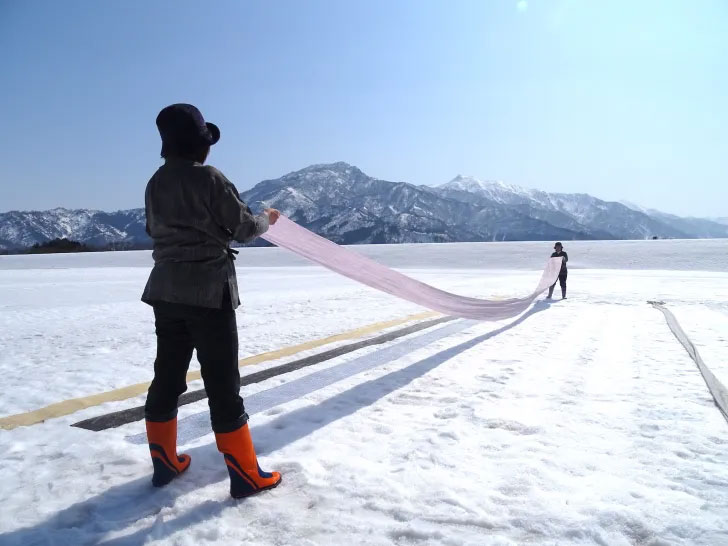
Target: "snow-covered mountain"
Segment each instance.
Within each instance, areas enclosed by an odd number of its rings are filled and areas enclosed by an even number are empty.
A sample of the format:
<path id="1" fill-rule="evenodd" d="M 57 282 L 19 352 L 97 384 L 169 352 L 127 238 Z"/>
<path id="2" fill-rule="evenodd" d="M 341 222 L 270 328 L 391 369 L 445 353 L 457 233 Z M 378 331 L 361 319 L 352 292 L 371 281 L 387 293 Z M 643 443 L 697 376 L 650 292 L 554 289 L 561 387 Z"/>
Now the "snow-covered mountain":
<path id="1" fill-rule="evenodd" d="M 100 246 L 120 242 L 142 244 L 149 241 L 145 228 L 145 218 L 144 209 L 133 209 L 108 213 L 101 211 L 82 209 L 72 210 L 60 208 L 50 210 L 25 212 L 15 211 L 0 214 L 0 250 L 29 247 L 36 243 L 63 237 L 93 245 Z"/>
<path id="2" fill-rule="evenodd" d="M 622 200 L 622 203 L 632 209 L 643 213 L 654 219 L 670 225 L 688 234 L 690 238 L 723 238 L 728 236 L 728 218 L 707 219 L 703 218 L 687 217 L 680 217 L 676 215 L 665 213 L 655 209 L 648 209 Z"/>
<path id="3" fill-rule="evenodd" d="M 728 237 L 728 224 L 723 224 L 705 219 L 689 217 L 682 217 L 654 210 L 648 212 L 649 216 L 664 223 L 671 225 L 680 230 L 686 233 L 692 238 L 721 238 Z"/>
<path id="4" fill-rule="evenodd" d="M 341 162 L 327 165 L 314 165 L 274 180 L 263 181 L 241 196 L 248 204 L 278 208 L 294 220 L 337 242 L 346 244 L 514 240 L 589 239 L 589 234 L 557 226 L 494 202 L 476 204 L 448 198 L 433 188 L 400 182 L 390 182 L 369 177 L 356 167 Z"/>
<path id="5" fill-rule="evenodd" d="M 498 181 L 484 181 L 462 175 L 439 187 L 419 186 L 402 182 L 391 182 L 370 177 L 354 166 L 340 162 L 331 164 L 314 165 L 273 180 L 265 180 L 241 195 L 256 210 L 269 206 L 278 208 L 299 223 L 339 243 L 379 243 L 583 239 L 616 239 L 728 237 L 728 225 L 708 220 L 679 217 L 622 203 L 604 201 L 585 194 L 562 194 L 524 188 Z M 99 246 L 120 242 L 148 246 L 143 208 L 108 213 L 91 210 L 71 210 L 59 208 L 48 211 L 0 213 L 0 250 L 21 248 L 55 238 L 63 237 Z"/>
<path id="6" fill-rule="evenodd" d="M 520 207 L 532 217 L 541 218 L 556 226 L 588 233 L 596 238 L 641 239 L 653 237 L 666 238 L 699 238 L 728 237 L 728 230 L 725 225 L 703 219 L 683 218 L 621 202 L 609 202 L 584 194 L 550 193 L 538 190 L 527 189 L 497 181 L 482 181 L 472 177 L 459 176 L 435 189 L 443 195 L 467 202 L 485 203 L 494 202 Z"/>

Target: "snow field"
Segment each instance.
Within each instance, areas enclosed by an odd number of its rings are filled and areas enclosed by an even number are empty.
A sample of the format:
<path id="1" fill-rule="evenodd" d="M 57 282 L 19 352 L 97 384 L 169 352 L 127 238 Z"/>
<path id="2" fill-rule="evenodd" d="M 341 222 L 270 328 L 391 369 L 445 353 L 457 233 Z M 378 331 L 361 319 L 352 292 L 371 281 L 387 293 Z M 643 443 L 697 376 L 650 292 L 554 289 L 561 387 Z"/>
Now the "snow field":
<path id="1" fill-rule="evenodd" d="M 81 419 L 142 403 L 144 397 L 104 405 L 41 424 L 0 433 L 0 545 L 9 544 L 402 544 L 645 544 L 728 545 L 728 425 L 714 405 L 696 367 L 668 329 L 661 314 L 645 303 L 649 299 L 664 299 L 698 347 L 707 365 L 725 382 L 728 274 L 672 271 L 571 270 L 568 301 L 538 304 L 522 318 L 492 324 L 456 321 L 244 388 L 248 398 L 360 359 L 377 365 L 252 416 L 251 425 L 263 468 L 281 470 L 285 479 L 278 489 L 238 503 L 227 497 L 227 473 L 209 432 L 183 446 L 193 459 L 190 471 L 164 489 L 151 489 L 148 449 L 126 439 L 144 430 L 141 422 L 97 433 L 67 426 Z M 0 403 L 0 415 L 30 410 L 46 404 L 151 379 L 154 342 L 151 309 L 137 301 L 147 272 L 140 267 L 0 271 L 0 368 L 7 386 Z M 249 268 L 239 272 L 245 309 L 238 315 L 242 357 L 422 310 L 314 268 Z M 539 277 L 537 272 L 422 269 L 407 272 L 438 287 L 478 297 L 526 294 Z M 179 420 L 205 412 L 205 400 L 182 407 Z M 394 360 L 385 358 L 398 343 L 404 348 Z M 243 368 L 244 374 L 281 362 Z"/>

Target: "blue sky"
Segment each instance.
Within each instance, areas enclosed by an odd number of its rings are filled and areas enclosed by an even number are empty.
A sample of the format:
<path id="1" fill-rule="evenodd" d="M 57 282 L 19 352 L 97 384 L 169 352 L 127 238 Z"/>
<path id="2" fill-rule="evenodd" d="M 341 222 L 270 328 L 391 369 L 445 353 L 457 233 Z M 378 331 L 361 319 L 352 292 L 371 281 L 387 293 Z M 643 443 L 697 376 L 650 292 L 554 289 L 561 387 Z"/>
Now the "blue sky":
<path id="1" fill-rule="evenodd" d="M 209 159 L 241 189 L 314 163 L 348 161 L 375 177 L 421 184 L 441 184 L 461 173 L 552 191 L 589 193 L 609 200 L 623 199 L 683 215 L 728 216 L 728 3 L 723 0 L 617 0 L 337 1 L 220 1 L 210 2 L 127 0 L 123 2 L 0 0 L 0 210 L 84 207 L 112 210 L 142 206 L 145 183 L 160 163 L 155 116 L 165 104 L 190 101 L 221 128 L 222 138 Z"/>

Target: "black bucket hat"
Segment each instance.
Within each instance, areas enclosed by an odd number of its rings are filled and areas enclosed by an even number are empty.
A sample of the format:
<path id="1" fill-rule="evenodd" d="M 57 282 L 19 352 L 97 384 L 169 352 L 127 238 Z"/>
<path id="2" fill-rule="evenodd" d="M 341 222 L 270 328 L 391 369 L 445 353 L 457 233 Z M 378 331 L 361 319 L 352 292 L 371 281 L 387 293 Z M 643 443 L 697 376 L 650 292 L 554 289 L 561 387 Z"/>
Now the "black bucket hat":
<path id="1" fill-rule="evenodd" d="M 191 152 L 203 145 L 213 145 L 220 140 L 220 130 L 216 125 L 205 121 L 200 111 L 194 105 L 181 103 L 168 106 L 161 110 L 156 119 L 156 123 L 162 140 L 162 155 L 166 155 L 165 151 Z"/>

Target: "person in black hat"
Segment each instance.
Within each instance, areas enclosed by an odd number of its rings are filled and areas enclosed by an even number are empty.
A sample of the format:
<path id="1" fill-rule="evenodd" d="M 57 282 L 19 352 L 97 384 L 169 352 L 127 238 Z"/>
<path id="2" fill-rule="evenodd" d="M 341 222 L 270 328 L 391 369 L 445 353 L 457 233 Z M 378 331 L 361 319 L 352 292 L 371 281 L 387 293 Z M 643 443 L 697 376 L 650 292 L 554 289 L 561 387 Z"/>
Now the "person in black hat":
<path id="1" fill-rule="evenodd" d="M 154 471 L 152 482 L 154 486 L 163 486 L 190 467 L 190 456 L 176 452 L 178 398 L 186 389 L 186 375 L 194 349 L 199 360 L 218 449 L 223 454 L 230 478 L 230 493 L 236 499 L 279 485 L 282 476 L 276 472 L 270 473 L 260 470 L 247 422 L 248 416 L 239 393 L 238 342 L 235 310 L 240 304 L 234 262 L 236 251 L 229 247 L 232 241 L 248 242 L 263 234 L 280 216 L 276 209 L 267 209 L 257 217 L 241 199 L 235 186 L 216 168 L 204 165 L 212 145 L 218 142 L 221 133 L 216 125 L 206 122 L 198 109 L 190 104 L 173 104 L 160 111 L 156 121 L 162 141 L 161 156 L 166 160 L 148 182 L 145 197 L 147 231 L 154 243 L 154 264 L 141 299 L 154 308 L 157 343 L 154 378 L 149 388 L 145 408 L 146 429 Z"/>
<path id="2" fill-rule="evenodd" d="M 562 299 L 566 299 L 566 284 L 568 273 L 567 266 L 568 258 L 568 254 L 563 250 L 563 246 L 561 242 L 556 242 L 554 246 L 554 252 L 550 257 L 555 258 L 562 257 L 562 262 L 561 269 L 558 278 L 562 293 Z M 555 281 L 554 284 L 550 286 L 547 298 L 551 300 L 556 283 Z"/>

